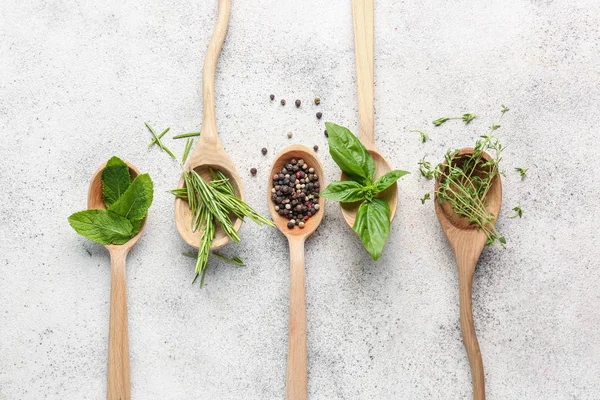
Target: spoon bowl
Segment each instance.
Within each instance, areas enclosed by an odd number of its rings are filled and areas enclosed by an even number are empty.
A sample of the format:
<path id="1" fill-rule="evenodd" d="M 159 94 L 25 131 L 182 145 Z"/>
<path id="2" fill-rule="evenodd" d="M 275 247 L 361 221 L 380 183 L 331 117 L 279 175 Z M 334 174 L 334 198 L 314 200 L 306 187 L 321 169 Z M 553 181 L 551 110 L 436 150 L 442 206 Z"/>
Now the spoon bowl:
<path id="1" fill-rule="evenodd" d="M 287 228 L 288 219 L 279 215 L 271 198 L 272 179 L 273 175 L 279 172 L 290 159 L 303 159 L 310 167 L 314 168 L 319 180 L 321 190 L 325 188 L 323 167 L 320 161 L 314 152 L 308 148 L 302 145 L 293 145 L 286 148 L 277 155 L 270 171 L 267 187 L 267 202 L 270 214 L 278 229 L 287 237 L 296 237 L 301 236 L 305 238 L 311 235 L 318 227 L 323 217 L 325 205 L 325 198 L 319 196 L 319 211 L 313 216 L 307 220 L 303 229 L 296 227 L 292 229 Z"/>
<path id="2" fill-rule="evenodd" d="M 397 183 L 395 182 L 385 190 L 377 194 L 375 197 L 384 199 L 388 202 L 390 209 L 390 222 L 394 218 L 397 206 Z M 344 203 L 339 202 L 342 212 L 342 214 L 348 226 L 352 228 L 355 222 L 358 209 L 362 201 L 358 202 Z M 375 163 L 376 169 L 376 180 L 392 170 L 391 166 L 383 156 L 375 150 L 369 150 L 370 153 Z M 349 179 L 343 172 L 340 179 L 344 181 Z"/>
<path id="3" fill-rule="evenodd" d="M 102 173 L 107 163 L 103 163 L 92 177 L 88 191 L 88 209 L 107 209 L 103 198 L 102 179 Z M 127 242 L 122 245 L 104 245 L 108 249 L 115 247 L 121 248 L 124 246 L 133 247 L 138 241 L 142 234 L 146 221 L 145 217 L 142 222 L 140 230 L 136 235 Z M 139 170 L 135 166 L 128 162 L 124 161 L 129 166 L 129 173 L 132 180 L 140 174 Z"/>
<path id="4" fill-rule="evenodd" d="M 476 225 L 471 223 L 464 217 L 455 214 L 449 202 L 441 202 L 434 200 L 436 213 L 441 226 L 455 254 L 458 270 L 460 313 L 460 323 L 464 344 L 468 357 L 470 365 L 474 400 L 485 400 L 485 388 L 483 363 L 475 329 L 472 310 L 472 287 L 474 275 L 478 260 L 487 241 L 487 234 Z M 500 174 L 495 176 L 485 198 L 486 209 L 494 216 L 490 224 L 495 224 L 501 207 L 502 191 Z M 460 150 L 456 157 L 457 163 L 461 163 L 461 157 L 466 157 L 473 154 L 474 148 L 465 148 Z M 481 157 L 486 161 L 490 161 L 491 157 L 485 151 Z M 435 192 L 440 188 L 440 182 L 438 178 L 435 185 Z"/>
<path id="5" fill-rule="evenodd" d="M 282 169 L 284 165 L 292 159 L 303 159 L 310 167 L 314 168 L 319 180 L 321 189 L 325 187 L 323 168 L 316 154 L 306 147 L 301 145 L 292 145 L 280 152 L 277 156 L 270 171 L 267 186 L 267 202 L 270 214 L 277 227 L 288 239 L 290 251 L 290 297 L 288 351 L 286 390 L 286 399 L 291 400 L 308 399 L 307 371 L 306 305 L 305 282 L 304 247 L 305 239 L 315 231 L 322 220 L 325 210 L 325 199 L 321 196 L 318 203 L 320 207 L 317 213 L 306 221 L 304 228 L 295 227 L 291 229 L 287 228 L 288 219 L 279 215 L 271 198 L 273 183 L 272 177 Z"/>

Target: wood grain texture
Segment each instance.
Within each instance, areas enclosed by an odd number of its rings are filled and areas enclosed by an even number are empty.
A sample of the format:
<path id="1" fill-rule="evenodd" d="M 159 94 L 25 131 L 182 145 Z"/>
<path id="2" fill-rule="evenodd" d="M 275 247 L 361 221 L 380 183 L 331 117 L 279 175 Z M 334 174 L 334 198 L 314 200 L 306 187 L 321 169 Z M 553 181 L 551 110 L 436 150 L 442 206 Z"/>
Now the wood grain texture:
<path id="1" fill-rule="evenodd" d="M 193 169 L 207 180 L 211 179 L 209 168 L 220 171 L 228 177 L 238 198 L 244 200 L 244 194 L 242 180 L 235 166 L 223 148 L 217 132 L 215 108 L 215 77 L 218 60 L 227 31 L 230 16 L 231 4 L 230 0 L 219 0 L 217 21 L 205 55 L 202 86 L 203 90 L 203 113 L 202 132 L 194 151 L 189 157 L 185 168 Z M 193 247 L 198 248 L 201 237 L 202 230 L 193 232 L 191 223 L 192 213 L 186 200 L 175 199 L 175 219 L 177 228 L 184 241 Z M 210 249 L 218 249 L 229 242 L 229 238 L 218 224 L 215 237 Z M 242 224 L 242 219 L 232 217 L 234 230 L 238 232 Z M 185 187 L 185 182 L 182 174 L 178 186 L 180 188 Z"/>
<path id="2" fill-rule="evenodd" d="M 110 304 L 109 339 L 107 376 L 107 400 L 130 400 L 130 371 L 129 360 L 127 306 L 126 291 L 126 258 L 129 252 L 139 240 L 145 226 L 146 219 L 144 218 L 139 233 L 123 245 L 109 245 L 105 246 L 111 256 L 111 281 Z M 102 190 L 102 172 L 106 164 L 102 164 L 92 178 L 88 192 L 88 209 L 105 209 Z M 139 170 L 129 162 L 125 161 L 129 167 L 130 175 L 132 179 L 139 175 Z"/>
<path id="3" fill-rule="evenodd" d="M 374 138 L 374 0 L 352 0 L 356 71 L 359 124 L 359 137 L 362 144 L 367 148 L 375 163 L 377 172 L 376 179 L 393 170 L 388 162 L 376 149 Z M 390 207 L 390 221 L 395 217 L 397 205 L 397 182 L 376 196 L 387 201 Z M 361 202 L 353 203 L 340 203 L 343 216 L 348 226 L 353 227 L 358 209 Z M 340 180 L 347 180 L 346 176 L 342 172 Z"/>
<path id="4" fill-rule="evenodd" d="M 459 284 L 460 323 L 464 344 L 470 364 L 474 400 L 485 400 L 485 385 L 483 361 L 475 329 L 472 310 L 472 288 L 474 275 L 478 260 L 487 240 L 487 234 L 461 217 L 454 214 L 448 202 L 441 204 L 436 199 L 434 203 L 437 216 L 441 226 L 449 241 L 455 255 L 457 264 Z M 496 216 L 492 224 L 496 222 L 501 207 L 502 193 L 501 180 L 499 174 L 495 179 L 486 197 L 487 210 Z M 472 154 L 473 148 L 460 149 L 459 156 Z M 485 152 L 482 157 L 488 161 L 492 158 Z M 436 181 L 435 190 L 439 189 L 439 181 Z"/>
<path id="5" fill-rule="evenodd" d="M 297 227 L 293 229 L 287 228 L 287 219 L 280 215 L 275 209 L 275 205 L 271 199 L 271 189 L 273 185 L 272 177 L 284 167 L 292 158 L 303 159 L 308 165 L 314 169 L 319 178 L 321 188 L 324 188 L 326 184 L 324 179 L 323 166 L 315 153 L 307 147 L 300 145 L 293 145 L 286 148 L 277 155 L 269 173 L 267 184 L 267 203 L 271 216 L 278 228 L 288 238 L 290 250 L 290 300 L 288 350 L 286 389 L 286 400 L 306 400 L 308 395 L 307 376 L 307 348 L 306 315 L 305 275 L 304 252 L 304 241 L 319 227 L 325 212 L 325 198 L 319 197 L 319 211 L 305 223 L 305 227 L 301 229 Z"/>

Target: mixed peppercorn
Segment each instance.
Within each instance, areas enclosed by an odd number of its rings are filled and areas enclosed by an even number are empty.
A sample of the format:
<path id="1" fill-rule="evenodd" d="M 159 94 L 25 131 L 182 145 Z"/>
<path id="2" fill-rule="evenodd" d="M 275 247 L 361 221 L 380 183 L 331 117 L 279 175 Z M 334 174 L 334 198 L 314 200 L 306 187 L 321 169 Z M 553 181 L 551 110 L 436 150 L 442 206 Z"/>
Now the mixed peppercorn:
<path id="1" fill-rule="evenodd" d="M 287 225 L 290 230 L 297 226 L 304 229 L 305 222 L 318 212 L 319 208 L 319 196 L 320 188 L 319 177 L 313 168 L 309 166 L 301 159 L 291 159 L 272 179 L 273 185 L 271 198 L 275 205 L 275 210 L 282 216 L 289 220 Z"/>

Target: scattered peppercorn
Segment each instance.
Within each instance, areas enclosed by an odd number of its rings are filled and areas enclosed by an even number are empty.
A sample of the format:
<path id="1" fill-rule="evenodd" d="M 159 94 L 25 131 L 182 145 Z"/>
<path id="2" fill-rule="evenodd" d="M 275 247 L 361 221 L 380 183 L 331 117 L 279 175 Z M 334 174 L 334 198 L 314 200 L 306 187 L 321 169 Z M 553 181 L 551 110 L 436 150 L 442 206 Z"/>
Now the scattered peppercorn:
<path id="1" fill-rule="evenodd" d="M 257 171 L 257 170 L 256 168 L 252 168 L 251 167 L 250 172 L 252 175 L 256 175 Z"/>
<path id="2" fill-rule="evenodd" d="M 292 132 L 288 132 L 287 134 L 288 138 L 291 138 L 293 136 Z"/>
<path id="3" fill-rule="evenodd" d="M 281 102 L 280 102 L 283 107 L 286 103 L 285 99 L 281 99 Z"/>
<path id="4" fill-rule="evenodd" d="M 272 179 L 273 185 L 271 198 L 275 205 L 275 209 L 278 214 L 289 220 L 287 227 L 292 230 L 296 225 L 300 228 L 304 228 L 306 221 L 316 214 L 320 208 L 318 204 L 320 188 L 319 178 L 314 169 L 308 166 L 303 159 L 290 159 L 277 174 L 274 174 Z"/>
<path id="5" fill-rule="evenodd" d="M 319 97 L 316 97 L 314 100 L 315 105 L 319 105 L 321 101 Z"/>
<path id="6" fill-rule="evenodd" d="M 318 145 L 314 145 L 313 149 L 314 149 L 315 152 L 317 152 L 319 148 Z"/>
<path id="7" fill-rule="evenodd" d="M 328 137 L 328 132 L 325 128 L 324 133 L 325 137 L 329 138 Z"/>
<path id="8" fill-rule="evenodd" d="M 273 94 L 270 95 L 270 99 L 272 102 L 275 98 L 275 95 Z"/>
<path id="9" fill-rule="evenodd" d="M 262 148 L 261 152 L 262 152 L 263 155 L 266 155 L 268 150 L 266 149 L 268 148 Z"/>
<path id="10" fill-rule="evenodd" d="M 295 104 L 298 109 L 301 105 L 301 101 L 300 100 L 296 100 L 295 103 Z"/>
<path id="11" fill-rule="evenodd" d="M 317 112 L 316 115 L 317 119 L 321 119 L 322 117 L 322 112 Z"/>

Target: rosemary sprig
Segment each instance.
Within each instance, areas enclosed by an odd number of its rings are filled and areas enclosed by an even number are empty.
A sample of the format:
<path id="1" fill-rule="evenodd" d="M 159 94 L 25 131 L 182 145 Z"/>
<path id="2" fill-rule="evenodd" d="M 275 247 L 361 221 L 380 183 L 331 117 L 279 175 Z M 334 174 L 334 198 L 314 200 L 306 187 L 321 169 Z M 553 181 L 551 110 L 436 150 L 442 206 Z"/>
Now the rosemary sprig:
<path id="1" fill-rule="evenodd" d="M 172 139 L 179 139 L 184 138 L 197 137 L 201 135 L 201 132 L 191 132 L 189 133 L 180 134 L 172 137 L 174 138 Z"/>
<path id="2" fill-rule="evenodd" d="M 151 133 L 153 137 L 153 141 L 159 146 L 159 148 L 166 152 L 167 152 L 175 161 L 176 157 L 172 152 L 172 151 L 165 146 L 161 141 L 159 135 L 158 137 L 155 131 L 148 122 L 144 122 L 146 126 Z"/>

